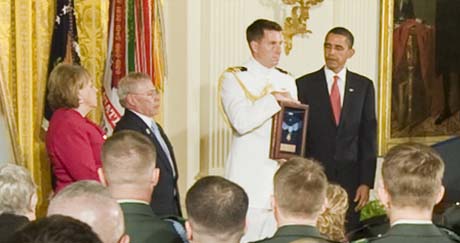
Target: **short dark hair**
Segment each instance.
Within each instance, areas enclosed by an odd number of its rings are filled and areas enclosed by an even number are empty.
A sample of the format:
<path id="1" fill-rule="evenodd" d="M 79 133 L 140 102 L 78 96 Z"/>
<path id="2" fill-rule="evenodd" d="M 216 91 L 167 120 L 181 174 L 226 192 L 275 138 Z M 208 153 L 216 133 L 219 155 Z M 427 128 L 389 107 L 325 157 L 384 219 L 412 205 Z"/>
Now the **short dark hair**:
<path id="1" fill-rule="evenodd" d="M 197 231 L 203 230 L 205 234 L 220 235 L 232 235 L 240 233 L 243 234 L 245 225 L 246 216 L 248 208 L 248 197 L 245 191 L 238 185 L 220 176 L 208 176 L 200 179 L 188 190 L 186 197 L 186 207 L 192 226 L 199 227 L 192 230 Z"/>
<path id="2" fill-rule="evenodd" d="M 295 217 L 312 217 L 319 214 L 326 199 L 326 195 L 328 183 L 323 167 L 317 162 L 313 160 L 299 157 L 293 157 L 283 164 L 274 175 L 274 196 L 278 206 L 283 214 Z"/>
<path id="3" fill-rule="evenodd" d="M 257 41 L 263 38 L 264 34 L 264 31 L 267 30 L 282 31 L 282 27 L 277 23 L 276 22 L 264 19 L 258 19 L 248 26 L 246 30 L 246 36 L 248 44 L 249 44 L 253 41 Z"/>
<path id="4" fill-rule="evenodd" d="M 349 48 L 352 48 L 354 43 L 354 38 L 352 33 L 347 29 L 343 27 L 336 27 L 332 29 L 327 33 L 326 38 L 326 40 L 330 33 L 334 34 L 341 35 L 346 37 L 349 45 Z"/>
<path id="5" fill-rule="evenodd" d="M 18 242 L 25 243 L 102 243 L 96 233 L 92 231 L 91 227 L 80 221 L 67 216 L 57 215 L 39 219 L 28 224 L 13 235 L 9 242 L 14 243 Z"/>

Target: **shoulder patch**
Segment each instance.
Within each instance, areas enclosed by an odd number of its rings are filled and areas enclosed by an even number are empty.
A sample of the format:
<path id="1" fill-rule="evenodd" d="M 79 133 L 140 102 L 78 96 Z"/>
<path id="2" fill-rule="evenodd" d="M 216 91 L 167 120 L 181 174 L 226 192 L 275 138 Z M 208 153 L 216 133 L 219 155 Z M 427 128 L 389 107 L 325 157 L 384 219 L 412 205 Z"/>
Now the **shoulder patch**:
<path id="1" fill-rule="evenodd" d="M 289 72 L 286 72 L 288 71 L 282 69 L 278 67 L 275 67 L 276 69 L 282 73 L 287 74 L 289 74 Z"/>
<path id="2" fill-rule="evenodd" d="M 247 71 L 247 68 L 243 66 L 237 66 L 233 67 L 230 67 L 226 69 L 226 72 L 236 73 L 237 72 L 243 72 Z"/>

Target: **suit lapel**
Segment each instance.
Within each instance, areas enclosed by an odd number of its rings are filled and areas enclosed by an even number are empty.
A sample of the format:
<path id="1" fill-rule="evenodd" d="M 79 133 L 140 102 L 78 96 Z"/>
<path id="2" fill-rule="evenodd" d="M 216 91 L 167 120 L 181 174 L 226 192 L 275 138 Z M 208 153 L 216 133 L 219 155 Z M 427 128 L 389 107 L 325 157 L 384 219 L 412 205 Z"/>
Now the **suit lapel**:
<path id="1" fill-rule="evenodd" d="M 342 107 L 340 120 L 339 127 L 347 117 L 347 115 L 352 114 L 352 110 L 354 106 L 355 97 L 358 92 L 357 93 L 358 86 L 355 79 L 353 79 L 351 74 L 347 71 L 346 77 L 346 81 L 344 91 L 344 98 Z"/>
<path id="2" fill-rule="evenodd" d="M 167 169 L 172 173 L 172 169 L 167 156 L 165 152 L 162 148 L 159 142 L 151 130 L 149 126 L 147 126 L 143 120 L 134 113 L 127 109 L 126 108 L 125 115 L 126 116 L 131 120 L 132 120 L 134 124 L 138 127 L 138 131 L 140 131 L 145 135 L 150 138 L 150 139 L 153 143 L 155 146 L 157 154 L 164 163 Z M 174 161 L 171 148 L 169 141 L 165 138 L 163 131 L 159 125 L 159 127 L 161 136 L 162 136 L 166 143 L 171 154 L 172 160 Z"/>
<path id="3" fill-rule="evenodd" d="M 330 97 L 327 85 L 327 82 L 324 70 L 324 66 L 318 73 L 320 82 L 317 82 L 317 86 L 314 90 L 319 90 L 318 96 L 319 102 L 318 100 L 318 104 L 324 104 L 324 107 L 322 107 L 322 110 L 328 114 L 330 122 L 332 123 L 334 127 L 337 127 L 333 113 L 331 104 Z"/>

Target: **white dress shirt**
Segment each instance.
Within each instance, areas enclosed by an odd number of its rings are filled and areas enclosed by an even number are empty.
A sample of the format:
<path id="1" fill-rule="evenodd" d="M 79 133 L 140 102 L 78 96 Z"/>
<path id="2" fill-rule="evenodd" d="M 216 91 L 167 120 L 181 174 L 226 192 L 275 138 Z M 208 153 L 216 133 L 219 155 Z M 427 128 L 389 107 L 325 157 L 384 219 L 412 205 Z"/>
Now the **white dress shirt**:
<path id="1" fill-rule="evenodd" d="M 332 71 L 325 66 L 324 68 L 327 84 L 329 94 L 331 93 L 332 87 L 334 80 L 333 76 L 338 76 L 339 78 L 337 81 L 337 85 L 338 85 L 341 103 L 341 107 L 343 106 L 344 94 L 346 78 L 346 69 L 345 67 L 338 73 L 337 74 Z"/>

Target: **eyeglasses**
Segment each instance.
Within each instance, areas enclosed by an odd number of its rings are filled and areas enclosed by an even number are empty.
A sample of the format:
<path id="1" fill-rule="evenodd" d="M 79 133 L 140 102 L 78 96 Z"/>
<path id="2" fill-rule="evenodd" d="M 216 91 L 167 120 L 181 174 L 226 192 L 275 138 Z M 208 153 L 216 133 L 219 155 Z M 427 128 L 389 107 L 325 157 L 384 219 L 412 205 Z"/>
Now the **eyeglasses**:
<path id="1" fill-rule="evenodd" d="M 131 94 L 135 95 L 139 95 L 153 97 L 159 94 L 160 93 L 156 90 L 151 90 L 149 91 L 148 91 L 144 93 L 128 92 Z"/>

